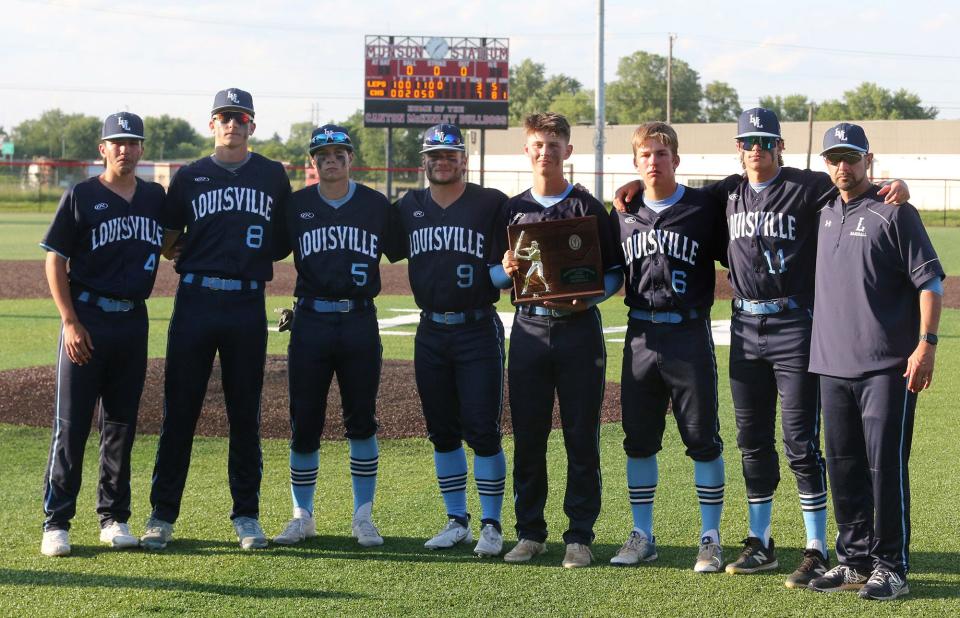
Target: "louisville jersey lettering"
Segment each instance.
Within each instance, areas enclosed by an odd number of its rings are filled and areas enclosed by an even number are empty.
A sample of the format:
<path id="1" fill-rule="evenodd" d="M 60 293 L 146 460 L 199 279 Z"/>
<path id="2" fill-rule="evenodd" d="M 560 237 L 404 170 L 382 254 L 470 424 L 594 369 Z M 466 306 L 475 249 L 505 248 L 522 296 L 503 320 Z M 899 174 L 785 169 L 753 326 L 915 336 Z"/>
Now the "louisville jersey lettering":
<path id="1" fill-rule="evenodd" d="M 164 191 L 159 184 L 137 179 L 137 188 L 130 203 L 103 185 L 96 176 L 74 185 L 63 194 L 52 224 L 40 245 L 70 260 L 69 280 L 108 297 L 141 301 L 149 296 L 155 280 L 165 224 L 163 217 Z"/>
<path id="2" fill-rule="evenodd" d="M 664 310 L 706 308 L 713 304 L 715 281 L 715 261 L 721 259 L 725 250 L 726 234 L 723 213 L 712 197 L 699 190 L 684 187 L 683 195 L 679 201 L 659 213 L 643 205 L 642 200 L 634 200 L 628 212 L 621 213 L 614 209 L 610 212 L 611 233 L 620 246 L 618 257 L 624 269 L 626 281 L 625 303 L 632 308 L 651 310 Z"/>
<path id="3" fill-rule="evenodd" d="M 497 302 L 501 293 L 491 283 L 488 270 L 490 262 L 499 262 L 492 253 L 494 232 L 499 225 L 502 207 L 507 198 L 499 191 L 467 183 L 465 191 L 459 199 L 445 209 L 433 202 L 428 189 L 407 192 L 398 203 L 397 217 L 399 221 L 396 231 L 401 257 L 407 257 L 411 286 L 417 305 L 422 309 L 438 312 L 454 312 L 485 307 Z"/>
<path id="4" fill-rule="evenodd" d="M 317 186 L 310 186 L 293 193 L 285 213 L 287 240 L 293 251 L 298 276 L 294 296 L 340 299 L 374 298 L 381 288 L 379 261 L 385 249 L 390 203 L 383 195 L 361 184 L 356 184 L 353 196 L 338 208 L 331 207 L 319 195 Z"/>
<path id="5" fill-rule="evenodd" d="M 782 167 L 778 177 L 758 194 L 743 175 L 734 175 L 709 189 L 720 193 L 725 200 L 729 239 L 728 256 L 731 283 L 736 297 L 759 300 L 795 297 L 806 304 L 812 301 L 814 290 L 814 270 L 816 258 L 817 212 L 837 191 L 826 173 Z"/>
<path id="6" fill-rule="evenodd" d="M 180 168 L 171 182 L 166 203 L 166 216 L 171 229 L 180 230 L 186 228 L 183 247 L 176 265 L 176 272 L 208 274 L 223 277 L 265 281 L 273 278 L 272 260 L 275 249 L 274 223 L 290 193 L 290 183 L 282 165 L 252 152 L 249 160 L 235 171 L 227 171 L 207 157 Z"/>

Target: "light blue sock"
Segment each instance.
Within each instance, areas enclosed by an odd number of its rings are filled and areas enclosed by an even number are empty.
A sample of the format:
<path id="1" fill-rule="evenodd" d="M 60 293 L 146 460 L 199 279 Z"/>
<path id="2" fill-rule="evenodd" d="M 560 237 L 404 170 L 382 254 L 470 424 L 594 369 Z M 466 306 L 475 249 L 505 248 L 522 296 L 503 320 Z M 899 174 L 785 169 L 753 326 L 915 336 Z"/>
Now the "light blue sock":
<path id="1" fill-rule="evenodd" d="M 359 440 L 353 439 L 349 440 L 350 454 L 350 467 L 354 500 L 354 514 L 358 511 L 360 507 L 374 500 L 378 468 L 379 455 L 377 437 L 373 436 L 367 439 Z"/>
<path id="2" fill-rule="evenodd" d="M 769 495 L 762 497 L 748 497 L 749 532 L 748 535 L 760 539 L 765 547 L 769 547 L 769 541 L 771 533 L 771 517 L 773 496 Z"/>
<path id="3" fill-rule="evenodd" d="M 467 463 L 464 449 L 461 447 L 453 451 L 442 453 L 434 450 L 434 458 L 437 477 L 439 486 L 448 516 L 460 518 L 465 521 L 467 513 L 466 501 Z"/>
<path id="4" fill-rule="evenodd" d="M 474 454 L 474 474 L 480 502 L 483 520 L 500 524 L 504 492 L 506 471 L 505 453 L 501 450 L 494 455 L 485 457 Z"/>
<path id="5" fill-rule="evenodd" d="M 291 492 L 294 509 L 302 509 L 312 516 L 315 490 L 319 466 L 319 450 L 306 453 L 301 453 L 291 450 L 289 459 L 291 486 Z"/>
<path id="6" fill-rule="evenodd" d="M 707 536 L 712 537 L 714 542 L 720 543 L 719 532 L 724 501 L 725 481 L 724 463 L 722 455 L 711 461 L 694 461 L 694 477 L 702 521 L 700 538 Z"/>
<path id="7" fill-rule="evenodd" d="M 649 539 L 653 540 L 653 505 L 658 479 L 658 466 L 656 455 L 650 457 L 642 458 L 627 457 L 627 479 L 629 496 L 633 518 L 634 528 L 643 532 Z"/>
<path id="8" fill-rule="evenodd" d="M 816 494 L 800 494 L 800 499 L 806 531 L 807 543 L 806 548 L 818 549 L 826 558 L 828 554 L 826 541 L 827 505 L 827 491 Z"/>

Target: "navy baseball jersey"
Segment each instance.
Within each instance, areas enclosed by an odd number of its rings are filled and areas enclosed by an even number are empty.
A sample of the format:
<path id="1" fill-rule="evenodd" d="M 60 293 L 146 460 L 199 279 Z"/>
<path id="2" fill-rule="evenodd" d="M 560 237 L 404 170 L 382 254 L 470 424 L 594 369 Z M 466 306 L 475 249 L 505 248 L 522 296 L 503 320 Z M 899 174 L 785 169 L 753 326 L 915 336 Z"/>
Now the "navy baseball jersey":
<path id="1" fill-rule="evenodd" d="M 291 193 L 290 182 L 282 165 L 251 152 L 249 161 L 234 171 L 226 170 L 207 157 L 184 166 L 175 175 L 169 188 L 165 208 L 167 225 L 174 230 L 186 230 L 183 247 L 176 265 L 176 272 L 204 274 L 221 277 L 263 281 L 272 279 L 273 271 L 272 264 L 275 247 L 274 225 L 278 212 Z"/>
<path id="2" fill-rule="evenodd" d="M 286 239 L 277 239 L 287 243 L 283 255 L 292 247 L 297 273 L 295 296 L 334 299 L 371 299 L 379 293 L 381 286 L 379 263 L 385 248 L 390 204 L 383 195 L 361 184 L 355 184 L 353 196 L 338 208 L 328 205 L 319 194 L 317 186 L 310 186 L 293 193 L 284 211 Z"/>
<path id="3" fill-rule="evenodd" d="M 447 208 L 442 208 L 434 202 L 428 189 L 409 191 L 398 201 L 396 226 L 397 250 L 387 251 L 391 259 L 407 257 L 411 286 L 417 305 L 424 310 L 436 312 L 456 312 L 486 307 L 499 301 L 500 292 L 490 281 L 489 264 L 499 262 L 493 250 L 495 231 L 499 227 L 502 207 L 507 198 L 502 192 L 468 183 L 463 195 Z"/>
<path id="4" fill-rule="evenodd" d="M 606 221 L 608 214 L 603 205 L 587 192 L 574 187 L 564 199 L 552 206 L 546 207 L 537 202 L 529 189 L 507 201 L 504 211 L 504 220 L 507 225 L 525 224 L 545 221 L 566 219 L 589 216 L 595 216 L 597 221 L 602 265 L 604 272 L 617 265 L 617 248 L 609 226 Z M 508 238 L 504 227 L 495 239 L 494 257 L 501 258 L 508 248 Z"/>
<path id="5" fill-rule="evenodd" d="M 722 210 L 717 207 L 714 198 L 700 190 L 679 185 L 682 195 L 677 202 L 658 213 L 644 205 L 642 199 L 633 200 L 625 214 L 612 209 L 609 218 L 612 236 L 620 245 L 617 258 L 625 273 L 625 304 L 632 308 L 651 310 L 662 310 L 710 308 L 714 299 L 715 277 L 714 261 L 723 259 L 726 247 L 726 229 Z"/>
<path id="6" fill-rule="evenodd" d="M 154 283 L 166 223 L 163 219 L 164 192 L 161 185 L 136 178 L 137 186 L 131 203 L 109 189 L 95 176 L 73 186 L 64 193 L 48 232 L 40 244 L 44 248 L 69 260 L 69 278 L 72 284 L 78 284 L 101 295 L 118 299 L 143 300 L 149 297 Z"/>
<path id="7" fill-rule="evenodd" d="M 942 266 L 915 208 L 908 203 L 897 207 L 884 204 L 875 186 L 845 206 L 839 196 L 820 211 L 817 256 L 816 297 L 810 363 L 810 372 L 844 378 L 858 378 L 870 373 L 902 366 L 918 344 L 920 316 L 919 311 L 918 289 L 934 277 L 944 278 Z"/>
<path id="8" fill-rule="evenodd" d="M 729 277 L 736 297 L 747 299 L 765 300 L 795 297 L 800 304 L 811 304 L 814 291 L 814 266 L 816 258 L 816 211 L 837 193 L 827 173 L 783 167 L 776 178 L 758 194 L 744 175 L 734 175 L 706 189 L 725 200 L 729 239 L 728 248 Z"/>

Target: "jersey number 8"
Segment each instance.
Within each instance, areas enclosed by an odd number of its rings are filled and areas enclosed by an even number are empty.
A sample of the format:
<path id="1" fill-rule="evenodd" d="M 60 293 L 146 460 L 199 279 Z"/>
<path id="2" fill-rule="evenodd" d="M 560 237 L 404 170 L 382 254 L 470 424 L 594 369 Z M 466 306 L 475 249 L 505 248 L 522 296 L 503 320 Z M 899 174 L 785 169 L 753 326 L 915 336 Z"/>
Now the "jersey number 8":
<path id="1" fill-rule="evenodd" d="M 249 248 L 261 248 L 263 241 L 264 228 L 259 225 L 252 225 L 247 228 L 246 243 Z"/>

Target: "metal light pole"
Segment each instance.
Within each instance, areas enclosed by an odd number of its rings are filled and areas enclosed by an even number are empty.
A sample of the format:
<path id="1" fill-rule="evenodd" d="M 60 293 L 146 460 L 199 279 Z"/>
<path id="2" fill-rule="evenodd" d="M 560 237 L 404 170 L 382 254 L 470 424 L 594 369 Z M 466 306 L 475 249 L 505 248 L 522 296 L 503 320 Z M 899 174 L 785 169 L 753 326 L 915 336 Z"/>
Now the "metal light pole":
<path id="1" fill-rule="evenodd" d="M 604 144 L 605 107 L 604 76 L 604 0 L 598 0 L 597 11 L 597 54 L 595 104 L 595 179 L 594 196 L 603 203 L 603 178 Z"/>

